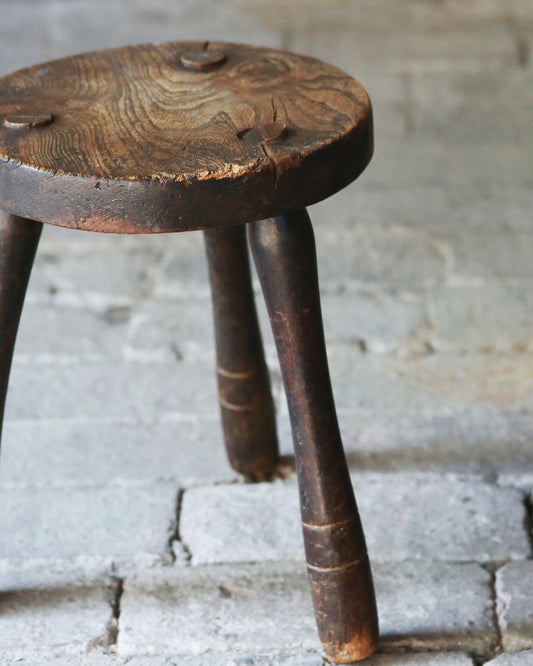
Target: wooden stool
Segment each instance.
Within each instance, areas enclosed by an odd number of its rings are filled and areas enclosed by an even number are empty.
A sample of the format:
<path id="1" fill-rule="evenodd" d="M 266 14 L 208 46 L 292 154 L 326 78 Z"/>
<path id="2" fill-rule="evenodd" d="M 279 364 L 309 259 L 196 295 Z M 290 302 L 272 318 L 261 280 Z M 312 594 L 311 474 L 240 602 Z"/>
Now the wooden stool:
<path id="1" fill-rule="evenodd" d="M 4 211 L 0 217 L 0 424 L 15 338 L 27 283 L 43 223 L 93 231 L 144 234 L 204 229 L 214 305 L 220 405 L 227 451 L 233 468 L 252 480 L 269 479 L 277 467 L 278 455 L 274 411 L 252 292 L 244 225 L 248 223 L 249 241 L 267 305 L 281 366 L 293 432 L 307 564 L 319 633 L 328 657 L 341 663 L 364 658 L 377 648 L 378 632 L 374 592 L 365 543 L 339 433 L 326 356 L 320 307 L 313 229 L 304 207 L 332 195 L 355 179 L 369 163 L 373 147 L 371 105 L 363 88 L 344 72 L 314 59 L 276 50 L 226 43 L 174 43 L 130 47 L 80 55 L 32 67 L 0 79 L 0 207 Z"/>

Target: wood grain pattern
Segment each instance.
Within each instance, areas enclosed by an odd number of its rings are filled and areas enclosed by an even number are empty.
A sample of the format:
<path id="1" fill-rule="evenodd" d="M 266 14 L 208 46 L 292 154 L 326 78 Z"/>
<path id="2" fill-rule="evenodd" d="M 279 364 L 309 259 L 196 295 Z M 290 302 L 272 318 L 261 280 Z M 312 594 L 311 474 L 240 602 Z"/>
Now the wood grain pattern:
<path id="1" fill-rule="evenodd" d="M 318 630 L 327 657 L 336 663 L 347 663 L 367 657 L 377 649 L 379 636 L 376 603 L 370 566 L 365 541 L 341 440 L 328 368 L 321 312 L 313 229 L 306 211 L 297 211 L 287 215 L 259 221 L 249 225 L 250 245 L 265 298 L 279 358 L 289 410 L 295 453 L 306 558 Z"/>
<path id="2" fill-rule="evenodd" d="M 239 226 L 206 230 L 204 233 L 212 294 L 217 358 L 217 377 L 222 423 L 227 454 L 232 467 L 251 481 L 271 479 L 279 463 L 275 413 L 268 370 L 265 359 L 252 288 L 245 227 Z"/>
<path id="3" fill-rule="evenodd" d="M 25 294 L 42 228 L 42 224 L 29 220 L 15 217 L 0 211 L 0 435 L 1 435 L 5 402 L 13 352 Z"/>
<path id="4" fill-rule="evenodd" d="M 370 103 L 364 89 L 343 71 L 312 58 L 265 48 L 224 43 L 176 42 L 159 45 L 141 45 L 79 55 L 25 69 L 0 79 L 0 203 L 8 212 L 50 223 L 84 229 L 125 233 L 149 233 L 186 230 L 254 220 L 302 207 L 328 196 L 355 179 L 368 163 L 372 152 L 372 119 Z M 250 139 L 250 131 L 259 126 L 267 127 L 273 123 L 287 127 L 278 140 Z M 53 122 L 41 127 L 24 128 L 2 121 L 17 116 L 50 116 Z M 214 51 L 216 64 L 198 68 L 184 66 L 195 52 Z"/>

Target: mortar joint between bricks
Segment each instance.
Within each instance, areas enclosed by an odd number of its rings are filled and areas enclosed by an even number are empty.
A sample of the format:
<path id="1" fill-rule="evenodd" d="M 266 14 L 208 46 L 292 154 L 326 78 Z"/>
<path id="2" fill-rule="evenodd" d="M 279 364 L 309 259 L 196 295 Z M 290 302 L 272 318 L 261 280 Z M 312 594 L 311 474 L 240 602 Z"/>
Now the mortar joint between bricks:
<path id="1" fill-rule="evenodd" d="M 528 68 L 530 63 L 531 51 L 531 47 L 528 35 L 524 30 L 519 19 L 514 13 L 510 12 L 507 17 L 506 23 L 513 41 L 516 53 L 516 60 L 518 67 L 523 69 Z"/>
<path id="2" fill-rule="evenodd" d="M 496 644 L 493 651 L 494 653 L 491 658 L 493 658 L 503 651 L 503 638 L 498 613 L 498 598 L 496 586 L 497 569 L 491 573 L 489 585 L 490 587 L 490 593 L 492 609 L 492 620 L 496 635 Z"/>
<path id="3" fill-rule="evenodd" d="M 112 580 L 114 584 L 113 591 L 113 596 L 110 605 L 111 605 L 112 617 L 107 630 L 107 647 L 117 644 L 119 629 L 120 607 L 122 597 L 124 589 L 124 579 L 114 576 L 113 575 Z"/>
<path id="4" fill-rule="evenodd" d="M 167 548 L 173 564 L 176 562 L 177 558 L 176 552 L 174 546 L 176 544 L 180 544 L 185 563 L 189 563 L 191 559 L 192 555 L 189 548 L 183 541 L 180 532 L 180 522 L 183 499 L 186 489 L 180 488 L 177 493 L 175 513 L 175 521 L 174 528 L 171 533 L 167 544 Z"/>
<path id="5" fill-rule="evenodd" d="M 528 559 L 533 559 L 533 499 L 532 495 L 526 492 L 524 495 L 524 505 L 525 509 L 524 524 L 524 528 L 526 532 L 530 548 L 530 553 Z"/>
<path id="6" fill-rule="evenodd" d="M 472 660 L 473 666 L 483 666 L 487 663 L 491 661 L 496 655 L 485 656 L 479 655 L 473 653 L 468 655 Z"/>

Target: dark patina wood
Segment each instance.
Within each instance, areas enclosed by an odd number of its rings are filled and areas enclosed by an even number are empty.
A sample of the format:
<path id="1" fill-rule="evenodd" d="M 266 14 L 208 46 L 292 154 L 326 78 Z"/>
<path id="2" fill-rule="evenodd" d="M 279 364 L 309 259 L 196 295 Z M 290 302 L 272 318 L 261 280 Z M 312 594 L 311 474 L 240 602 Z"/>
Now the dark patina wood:
<path id="1" fill-rule="evenodd" d="M 80 55 L 25 69 L 0 79 L 0 208 L 8 212 L 0 214 L 0 425 L 18 321 L 42 222 L 93 231 L 128 233 L 205 230 L 215 321 L 219 393 L 225 439 L 231 465 L 251 480 L 270 478 L 278 462 L 274 411 L 253 296 L 243 224 L 250 223 L 250 241 L 270 314 L 291 415 L 307 562 L 320 635 L 329 658 L 340 663 L 363 658 L 376 650 L 378 629 L 370 566 L 338 428 L 324 344 L 313 233 L 304 207 L 331 195 L 356 178 L 369 162 L 373 147 L 371 106 L 363 87 L 340 70 L 311 58 L 272 49 L 217 42 L 176 42 L 159 45 L 143 45 Z"/>
<path id="2" fill-rule="evenodd" d="M 306 212 L 302 211 L 251 224 L 249 237 L 256 266 L 263 289 L 279 357 L 289 408 L 295 451 L 306 556 L 319 633 L 326 653 L 333 661 L 348 662 L 368 656 L 377 649 L 378 635 L 377 614 L 371 573 L 365 542 L 346 462 L 337 420 L 326 355 L 319 295 L 313 230 Z"/>
<path id="3" fill-rule="evenodd" d="M 232 467 L 249 479 L 255 481 L 271 478 L 279 462 L 274 408 L 271 394 L 268 370 L 265 362 L 251 283 L 245 228 L 241 226 L 206 230 L 204 234 L 208 259 L 210 280 L 212 292 L 216 342 L 219 398 L 226 449 Z"/>
<path id="4" fill-rule="evenodd" d="M 44 222 L 88 230 L 124 233 L 156 233 L 244 223 L 300 208 L 329 196 L 356 178 L 365 167 L 372 153 L 372 120 L 368 96 L 356 81 L 337 68 L 308 57 L 266 48 L 223 43 L 177 42 L 158 45 L 142 45 L 79 55 L 25 69 L 0 79 L 0 200 L 5 211 Z M 280 137 L 264 136 L 256 127 L 268 128 L 273 122 L 282 128 Z M 215 53 L 214 63 L 197 55 L 204 52 Z"/>
<path id="5" fill-rule="evenodd" d="M 25 294 L 42 228 L 42 224 L 33 221 L 15 217 L 4 212 L 0 211 L 0 435 L 2 427 L 5 400 L 14 346 Z"/>

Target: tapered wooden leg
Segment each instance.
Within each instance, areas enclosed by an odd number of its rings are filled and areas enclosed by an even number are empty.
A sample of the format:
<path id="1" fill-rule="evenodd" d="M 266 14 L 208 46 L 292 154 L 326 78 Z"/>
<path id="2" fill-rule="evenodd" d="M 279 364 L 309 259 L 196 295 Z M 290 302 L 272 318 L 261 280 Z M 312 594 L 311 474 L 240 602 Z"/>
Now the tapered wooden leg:
<path id="1" fill-rule="evenodd" d="M 290 414 L 295 450 L 306 557 L 319 634 L 328 658 L 343 663 L 365 658 L 376 650 L 378 641 L 378 622 L 372 578 L 364 537 L 352 488 L 338 426 L 326 355 L 320 305 L 313 230 L 306 210 L 248 225 L 251 248 L 266 300 L 280 361 Z"/>
<path id="2" fill-rule="evenodd" d="M 204 234 L 208 259 L 215 325 L 219 398 L 226 447 L 230 463 L 235 470 L 254 481 L 271 478 L 279 462 L 274 408 L 271 394 L 268 370 L 265 361 L 252 288 L 245 230 L 243 225 L 234 227 L 206 230 Z"/>
<path id="3" fill-rule="evenodd" d="M 1 431 L 9 375 L 16 335 L 28 281 L 43 224 L 13 216 L 0 211 L 0 435 Z"/>

